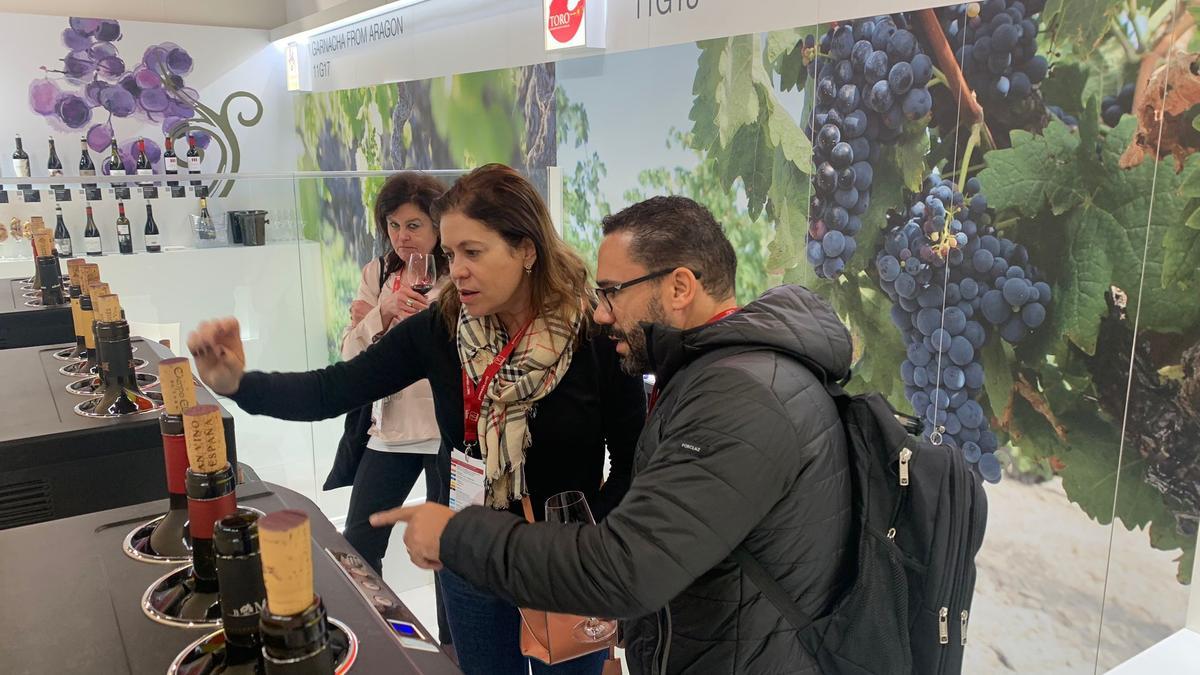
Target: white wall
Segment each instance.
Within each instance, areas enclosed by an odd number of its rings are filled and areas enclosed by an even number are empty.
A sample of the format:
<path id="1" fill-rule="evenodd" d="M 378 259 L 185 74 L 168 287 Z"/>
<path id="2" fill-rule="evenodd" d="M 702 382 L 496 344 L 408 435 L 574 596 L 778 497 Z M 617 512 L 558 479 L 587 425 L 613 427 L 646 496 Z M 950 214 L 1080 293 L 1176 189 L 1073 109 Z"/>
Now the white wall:
<path id="1" fill-rule="evenodd" d="M 102 4 L 92 0 L 0 0 L 0 12 L 38 14 L 60 16 L 99 16 L 116 19 L 166 23 L 272 29 L 286 23 L 288 0 L 207 0 L 203 2 L 183 2 L 179 0 L 110 0 Z"/>

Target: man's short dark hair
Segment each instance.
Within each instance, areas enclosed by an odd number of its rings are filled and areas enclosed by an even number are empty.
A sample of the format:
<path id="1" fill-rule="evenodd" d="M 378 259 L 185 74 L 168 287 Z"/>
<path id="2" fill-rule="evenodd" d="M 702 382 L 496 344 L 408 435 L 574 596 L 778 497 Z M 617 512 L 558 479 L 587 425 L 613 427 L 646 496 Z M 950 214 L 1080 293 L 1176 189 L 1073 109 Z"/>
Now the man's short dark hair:
<path id="1" fill-rule="evenodd" d="M 737 260 L 731 243 L 709 210 L 693 200 L 678 196 L 657 196 L 632 205 L 615 214 L 605 217 L 602 222 L 604 236 L 626 231 L 633 234 L 630 250 L 632 258 L 650 271 L 683 267 L 699 273 L 700 283 L 707 293 L 717 299 L 722 300 L 734 295 Z"/>

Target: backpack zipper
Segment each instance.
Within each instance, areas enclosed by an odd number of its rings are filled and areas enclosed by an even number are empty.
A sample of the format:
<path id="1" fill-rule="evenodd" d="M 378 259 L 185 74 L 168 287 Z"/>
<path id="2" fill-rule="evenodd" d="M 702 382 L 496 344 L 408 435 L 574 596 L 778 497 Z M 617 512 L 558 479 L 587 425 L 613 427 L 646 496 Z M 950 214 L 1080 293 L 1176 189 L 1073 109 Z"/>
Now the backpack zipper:
<path id="1" fill-rule="evenodd" d="M 910 484 L 909 467 L 909 463 L 913 455 L 912 449 L 905 447 L 899 452 L 899 486 L 906 487 Z"/>
<path id="2" fill-rule="evenodd" d="M 948 618 L 949 612 L 947 607 L 943 606 L 939 611 L 938 627 L 939 633 L 939 643 L 945 645 L 949 643 L 949 631 Z"/>
<path id="3" fill-rule="evenodd" d="M 967 636 L 969 612 L 965 609 L 961 612 L 960 633 L 960 644 L 964 646 L 967 645 Z"/>

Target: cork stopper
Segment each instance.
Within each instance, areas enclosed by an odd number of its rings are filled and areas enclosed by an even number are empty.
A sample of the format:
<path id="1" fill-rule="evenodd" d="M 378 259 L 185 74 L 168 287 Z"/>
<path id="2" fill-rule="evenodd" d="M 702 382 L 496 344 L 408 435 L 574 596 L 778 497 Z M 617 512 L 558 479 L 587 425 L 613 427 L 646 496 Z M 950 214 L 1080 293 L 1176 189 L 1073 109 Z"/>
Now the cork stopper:
<path id="1" fill-rule="evenodd" d="M 122 320 L 121 312 L 122 312 L 117 294 L 106 293 L 99 295 L 93 295 L 94 300 L 93 305 L 96 321 L 101 322 L 117 322 Z M 94 290 L 100 286 L 93 286 Z M 108 284 L 100 284 L 104 287 Z"/>
<path id="2" fill-rule="evenodd" d="M 54 250 L 53 233 L 41 228 L 34 235 L 34 244 L 35 252 L 38 257 L 48 257 L 54 255 Z"/>
<path id="3" fill-rule="evenodd" d="M 282 510 L 267 515 L 259 520 L 260 553 L 267 598 L 267 607 L 271 614 L 279 616 L 293 616 L 299 614 L 313 604 L 314 598 L 311 544 L 311 527 L 308 515 L 300 510 Z"/>
<path id="4" fill-rule="evenodd" d="M 197 473 L 215 473 L 227 465 L 227 453 L 220 410 L 216 405 L 206 404 L 193 406 L 183 412 L 185 437 L 190 468 Z"/>
<path id="5" fill-rule="evenodd" d="M 97 298 L 102 295 L 109 294 L 110 292 L 109 284 L 101 282 L 102 283 L 96 283 L 90 284 L 87 288 L 88 292 L 87 295 L 92 298 Z M 93 303 L 93 309 L 95 309 L 95 303 Z"/>
<path id="6" fill-rule="evenodd" d="M 80 287 L 85 295 L 90 295 L 90 286 L 94 284 L 100 283 L 100 279 L 99 266 L 94 263 L 86 263 L 81 266 L 80 279 Z"/>
<path id="7" fill-rule="evenodd" d="M 159 361 L 159 375 L 165 410 L 168 415 L 177 416 L 182 416 L 185 411 L 197 406 L 196 388 L 190 367 L 190 361 L 182 356 Z"/>
<path id="8" fill-rule="evenodd" d="M 86 263 L 84 259 L 78 258 L 74 258 L 67 261 L 67 268 L 71 286 L 80 287 L 82 268 Z"/>

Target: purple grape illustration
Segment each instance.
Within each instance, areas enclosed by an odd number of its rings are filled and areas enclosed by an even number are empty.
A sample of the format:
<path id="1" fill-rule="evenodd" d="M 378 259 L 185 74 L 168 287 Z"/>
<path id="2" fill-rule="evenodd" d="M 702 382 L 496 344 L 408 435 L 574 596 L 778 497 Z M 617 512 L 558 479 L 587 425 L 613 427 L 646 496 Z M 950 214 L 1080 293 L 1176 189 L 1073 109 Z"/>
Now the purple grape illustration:
<path id="1" fill-rule="evenodd" d="M 237 114 L 237 121 L 244 126 L 253 126 L 261 120 L 263 109 L 260 99 L 243 90 L 228 95 L 217 112 L 201 103 L 198 92 L 184 81 L 194 68 L 194 58 L 181 46 L 171 42 L 154 43 L 143 50 L 140 61 L 132 62 L 121 56 L 117 44 L 123 38 L 120 22 L 110 19 L 71 17 L 61 39 L 67 51 L 58 66 L 42 67 L 43 75 L 29 84 L 30 107 L 58 132 L 82 134 L 94 152 L 107 152 L 115 133 L 113 118 L 135 120 L 159 125 L 164 135 L 179 139 L 191 133 L 202 150 L 209 148 L 213 135 L 217 136 L 220 155 L 215 172 L 238 172 L 240 161 L 239 145 L 230 118 L 230 103 L 239 98 L 249 99 L 254 107 L 251 115 Z M 127 169 L 135 165 L 137 141 L 118 138 L 120 155 Z M 158 171 L 162 153 L 158 142 L 146 138 L 147 155 Z M 210 186 L 210 194 L 223 197 L 233 185 L 227 182 L 219 194 L 217 184 Z"/>

